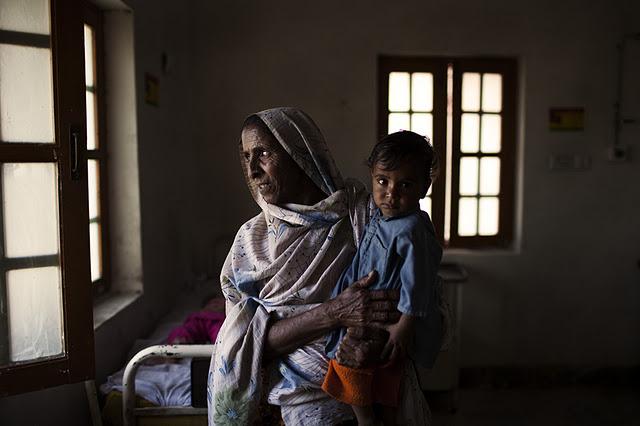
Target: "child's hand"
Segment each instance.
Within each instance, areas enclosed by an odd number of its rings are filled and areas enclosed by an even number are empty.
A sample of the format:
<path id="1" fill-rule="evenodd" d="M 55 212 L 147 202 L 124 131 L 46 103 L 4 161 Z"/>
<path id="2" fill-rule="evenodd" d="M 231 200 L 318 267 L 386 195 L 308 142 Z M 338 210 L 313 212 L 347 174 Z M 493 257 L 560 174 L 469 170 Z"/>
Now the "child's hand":
<path id="1" fill-rule="evenodd" d="M 389 333 L 389 337 L 381 355 L 382 360 L 387 360 L 387 365 L 391 365 L 400 360 L 404 359 L 407 355 L 408 349 L 413 337 L 413 319 L 410 315 L 403 314 L 397 323 L 387 326 L 386 329 Z"/>

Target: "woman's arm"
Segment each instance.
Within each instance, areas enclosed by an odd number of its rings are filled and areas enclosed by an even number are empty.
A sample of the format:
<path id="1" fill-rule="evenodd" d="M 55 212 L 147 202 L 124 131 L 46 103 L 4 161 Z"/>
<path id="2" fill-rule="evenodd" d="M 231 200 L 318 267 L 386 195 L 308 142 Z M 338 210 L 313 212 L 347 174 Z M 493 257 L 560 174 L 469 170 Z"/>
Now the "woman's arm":
<path id="1" fill-rule="evenodd" d="M 377 273 L 373 272 L 354 283 L 338 296 L 306 312 L 291 318 L 279 320 L 271 324 L 267 332 L 265 358 L 270 359 L 289 353 L 336 328 L 343 327 L 361 327 L 368 325 L 382 327 L 387 323 L 397 321 L 399 314 L 396 310 L 397 301 L 399 296 L 397 291 L 382 290 L 370 291 L 365 289 L 376 280 Z"/>

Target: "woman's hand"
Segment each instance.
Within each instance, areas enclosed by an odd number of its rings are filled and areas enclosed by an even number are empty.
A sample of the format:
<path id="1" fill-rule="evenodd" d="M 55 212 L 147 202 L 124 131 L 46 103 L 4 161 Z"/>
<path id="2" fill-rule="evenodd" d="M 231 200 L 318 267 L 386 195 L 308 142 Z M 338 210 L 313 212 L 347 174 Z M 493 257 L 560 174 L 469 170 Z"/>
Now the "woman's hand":
<path id="1" fill-rule="evenodd" d="M 373 365 L 379 365 L 383 362 L 390 365 L 405 358 L 413 338 L 413 317 L 406 315 L 402 315 L 397 323 L 380 328 L 364 327 L 349 327 L 345 336 L 342 340 L 336 354 L 336 359 L 339 364 L 352 368 L 363 368 Z"/>
<path id="2" fill-rule="evenodd" d="M 384 346 L 387 341 L 388 334 L 383 328 L 361 327 L 350 327 L 341 342 L 336 354 L 336 359 L 339 364 L 352 368 L 363 368 L 375 364 L 379 364 Z"/>
<path id="3" fill-rule="evenodd" d="M 399 298 L 399 290 L 368 290 L 367 287 L 377 280 L 377 271 L 372 271 L 366 276 L 361 278 L 346 289 L 335 298 L 328 302 L 326 313 L 337 326 L 347 327 L 376 327 L 380 328 L 398 321 L 400 314 L 396 309 Z"/>
<path id="4" fill-rule="evenodd" d="M 375 290 L 371 291 L 366 288 L 377 280 L 377 273 L 374 271 L 357 281 L 334 299 L 327 301 L 312 309 L 296 316 L 271 322 L 266 340 L 265 359 L 271 359 L 289 353 L 309 342 L 337 328 L 344 327 L 355 327 L 354 330 L 365 327 L 377 330 L 372 332 L 352 331 L 353 339 L 359 338 L 357 345 L 357 353 L 351 350 L 344 349 L 345 358 L 354 359 L 353 363 L 358 363 L 357 359 L 378 361 L 383 346 L 386 340 L 386 332 L 383 328 L 398 321 L 400 314 L 396 309 L 399 298 L 399 290 Z M 372 334 L 378 335 L 383 334 L 384 338 L 376 339 L 370 338 Z"/>

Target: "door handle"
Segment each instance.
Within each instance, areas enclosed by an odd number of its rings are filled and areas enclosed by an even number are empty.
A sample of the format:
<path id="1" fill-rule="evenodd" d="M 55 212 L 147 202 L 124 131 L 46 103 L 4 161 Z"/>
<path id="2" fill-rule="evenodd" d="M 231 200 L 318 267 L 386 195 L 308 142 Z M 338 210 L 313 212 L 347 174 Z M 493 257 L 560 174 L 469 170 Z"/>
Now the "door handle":
<path id="1" fill-rule="evenodd" d="M 80 129 L 76 126 L 71 126 L 70 131 L 69 144 L 70 142 L 70 171 L 72 180 L 79 180 L 81 177 L 80 152 L 80 147 L 81 133 Z"/>

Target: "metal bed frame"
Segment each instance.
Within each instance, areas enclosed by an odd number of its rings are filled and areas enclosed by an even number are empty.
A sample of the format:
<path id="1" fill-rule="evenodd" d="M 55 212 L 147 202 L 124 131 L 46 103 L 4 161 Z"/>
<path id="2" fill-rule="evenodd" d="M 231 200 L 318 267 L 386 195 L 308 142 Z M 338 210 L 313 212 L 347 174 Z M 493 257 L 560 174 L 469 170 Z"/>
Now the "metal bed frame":
<path id="1" fill-rule="evenodd" d="M 135 426 L 137 423 L 137 417 L 146 416 L 170 416 L 181 415 L 186 416 L 207 414 L 207 408 L 183 407 L 155 407 L 135 408 L 135 376 L 139 367 L 146 360 L 150 358 L 185 358 L 189 357 L 196 358 L 210 358 L 214 352 L 215 347 L 212 343 L 207 345 L 158 345 L 150 346 L 138 352 L 128 363 L 125 369 L 123 380 L 123 426 Z"/>

